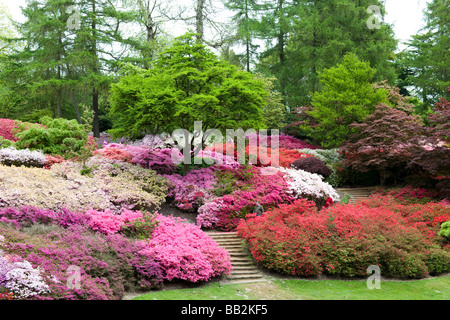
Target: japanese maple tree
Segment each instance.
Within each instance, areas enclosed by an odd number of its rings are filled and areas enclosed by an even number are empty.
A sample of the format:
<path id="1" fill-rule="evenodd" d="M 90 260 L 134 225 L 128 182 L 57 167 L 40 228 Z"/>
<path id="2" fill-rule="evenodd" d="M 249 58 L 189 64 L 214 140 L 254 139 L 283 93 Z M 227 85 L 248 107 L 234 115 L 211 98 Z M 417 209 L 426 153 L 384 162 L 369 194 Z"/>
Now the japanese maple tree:
<path id="1" fill-rule="evenodd" d="M 410 116 L 404 112 L 384 104 L 380 104 L 375 107 L 375 111 L 372 115 L 368 116 L 364 122 L 360 123 L 354 123 L 350 125 L 355 131 L 341 147 L 340 151 L 344 157 L 343 165 L 360 172 L 366 172 L 371 170 L 375 170 L 379 173 L 381 186 L 383 185 L 388 177 L 400 172 L 408 165 L 414 155 L 421 150 L 424 139 L 422 122 L 418 117 Z"/>

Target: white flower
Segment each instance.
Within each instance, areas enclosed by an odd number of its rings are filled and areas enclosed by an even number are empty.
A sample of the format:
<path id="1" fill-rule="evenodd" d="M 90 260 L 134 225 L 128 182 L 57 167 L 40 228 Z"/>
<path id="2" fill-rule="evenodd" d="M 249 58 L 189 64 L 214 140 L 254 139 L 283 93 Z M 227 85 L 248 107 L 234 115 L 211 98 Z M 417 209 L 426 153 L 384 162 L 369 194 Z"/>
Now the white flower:
<path id="1" fill-rule="evenodd" d="M 338 194 L 331 185 L 327 183 L 322 181 L 322 177 L 320 175 L 307 172 L 303 170 L 290 169 L 279 167 L 278 169 L 282 172 L 287 173 L 287 181 L 289 185 L 289 189 L 288 193 L 293 196 L 298 198 L 306 196 L 313 197 L 318 199 L 331 197 L 334 202 L 341 200 Z"/>

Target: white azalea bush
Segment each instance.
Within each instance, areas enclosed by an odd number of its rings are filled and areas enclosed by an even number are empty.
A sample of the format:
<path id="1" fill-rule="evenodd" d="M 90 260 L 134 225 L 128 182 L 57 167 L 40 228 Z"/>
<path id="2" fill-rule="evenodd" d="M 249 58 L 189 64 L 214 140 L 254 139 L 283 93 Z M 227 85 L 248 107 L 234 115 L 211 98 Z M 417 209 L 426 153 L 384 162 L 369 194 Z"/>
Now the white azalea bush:
<path id="1" fill-rule="evenodd" d="M 7 148 L 0 148 L 0 163 L 4 165 L 11 166 L 41 167 L 45 166 L 46 159 L 45 154 L 41 151 L 36 150 L 32 151 L 28 149 L 17 150 L 17 149 L 11 146 Z"/>
<path id="2" fill-rule="evenodd" d="M 334 202 L 341 200 L 336 190 L 328 183 L 323 181 L 321 176 L 317 174 L 313 174 L 306 171 L 279 167 L 278 170 L 285 173 L 287 182 L 289 186 L 287 193 L 295 198 L 302 198 L 310 200 L 323 205 L 329 196 Z"/>

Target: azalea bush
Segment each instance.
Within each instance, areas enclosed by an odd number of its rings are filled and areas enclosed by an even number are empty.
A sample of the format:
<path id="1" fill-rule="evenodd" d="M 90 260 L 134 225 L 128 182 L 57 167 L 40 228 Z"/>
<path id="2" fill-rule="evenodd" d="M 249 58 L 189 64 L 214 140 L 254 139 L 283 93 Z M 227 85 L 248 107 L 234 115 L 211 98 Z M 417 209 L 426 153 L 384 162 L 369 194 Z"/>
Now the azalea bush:
<path id="1" fill-rule="evenodd" d="M 253 211 L 256 203 L 259 203 L 266 209 L 291 201 L 291 197 L 287 194 L 288 186 L 282 174 L 276 170 L 270 174 L 265 174 L 264 168 L 249 166 L 242 166 L 237 169 L 223 168 L 220 172 L 220 176 L 212 192 L 216 194 L 218 197 L 206 203 L 198 209 L 197 224 L 202 227 L 209 228 L 213 227 L 227 231 L 235 229 L 240 220 Z"/>
<path id="2" fill-rule="evenodd" d="M 42 167 L 46 164 L 47 160 L 45 155 L 40 151 L 32 151 L 28 149 L 22 150 L 18 150 L 13 147 L 7 148 L 0 148 L 0 164 L 11 166 L 16 166 L 37 167 Z"/>
<path id="3" fill-rule="evenodd" d="M 340 197 L 334 188 L 328 183 L 323 181 L 320 175 L 301 170 L 292 169 L 278 168 L 282 172 L 283 172 L 288 185 L 288 189 L 287 193 L 294 198 L 304 198 L 315 202 L 319 207 L 323 206 L 328 198 L 331 197 L 334 202 L 339 201 Z"/>
<path id="4" fill-rule="evenodd" d="M 41 228 L 42 232 L 32 233 L 34 229 L 26 230 L 18 230 L 11 228 L 6 228 L 0 224 L 0 232 L 5 238 L 2 248 L 7 255 L 14 255 L 17 259 L 28 261 L 31 265 L 39 267 L 41 278 L 48 287 L 48 292 L 41 292 L 31 297 L 31 299 L 96 300 L 102 300 L 121 299 L 125 291 L 129 290 L 148 289 L 161 285 L 163 280 L 159 264 L 149 256 L 143 256 L 138 253 L 144 248 L 137 243 L 119 234 L 104 235 L 90 231 L 84 226 L 77 224 L 64 229 L 56 226 Z M 72 274 L 68 271 L 75 267 L 80 271 L 79 288 L 70 288 L 69 283 Z"/>
<path id="5" fill-rule="evenodd" d="M 247 241 L 251 253 L 257 262 L 267 268 L 285 274 L 305 276 L 317 276 L 323 274 L 348 277 L 366 277 L 366 270 L 371 265 L 379 265 L 382 275 L 404 278 L 416 278 L 448 272 L 450 268 L 450 252 L 435 238 L 431 238 L 420 228 L 398 210 L 393 210 L 387 206 L 362 203 L 342 205 L 334 205 L 325 210 L 318 211 L 314 203 L 300 198 L 291 204 L 281 205 L 266 212 L 260 218 L 253 214 L 241 221 L 237 228 L 238 234 Z M 442 206 L 437 209 L 440 213 L 449 210 Z M 417 213 L 419 209 L 409 208 Z M 437 207 L 430 210 L 435 211 Z"/>
<path id="6" fill-rule="evenodd" d="M 378 189 L 373 192 L 383 195 L 388 195 L 392 196 L 399 202 L 406 204 L 423 203 L 431 202 L 436 200 L 440 200 L 442 196 L 439 192 L 432 190 L 417 187 L 409 186 L 405 186 L 407 187 L 384 189 Z"/>
<path id="7" fill-rule="evenodd" d="M 144 168 L 153 170 L 160 174 L 174 174 L 177 170 L 177 165 L 182 161 L 182 155 L 178 149 L 174 148 L 151 148 L 145 145 L 138 145 L 114 143 L 103 145 L 103 149 L 96 152 L 96 154 L 110 159 L 129 162 L 140 166 Z M 174 157 L 177 161 L 172 161 Z"/>
<path id="8" fill-rule="evenodd" d="M 273 148 L 275 145 L 274 141 L 278 141 L 278 148 L 287 149 L 301 149 L 305 148 L 312 149 L 319 149 L 320 147 L 310 144 L 293 136 L 285 134 L 275 135 L 267 135 L 265 136 L 258 133 L 254 133 L 246 136 L 249 142 L 250 143 L 254 143 L 269 147 L 269 148 Z"/>
<path id="9" fill-rule="evenodd" d="M 213 187 L 217 180 L 216 172 L 218 172 L 218 170 L 214 165 L 213 167 L 203 168 L 190 171 L 184 176 L 178 174 L 164 175 L 170 183 L 168 195 L 173 201 L 174 205 L 180 209 L 187 211 L 194 212 L 207 201 L 216 198 L 212 192 Z"/>
<path id="10" fill-rule="evenodd" d="M 155 211 L 164 201 L 168 190 L 167 180 L 157 175 L 153 171 L 144 169 L 127 163 L 111 163 L 95 157 L 86 162 L 96 168 L 91 170 L 91 176 L 81 174 L 82 163 L 66 162 L 53 165 L 50 170 L 44 170 L 39 168 L 11 167 L 0 165 L 0 207 L 13 207 L 32 206 L 55 210 L 60 210 L 64 208 L 74 211 L 84 212 L 92 208 L 99 211 L 110 210 L 115 212 L 128 209 Z"/>
<path id="11" fill-rule="evenodd" d="M 39 268 L 35 268 L 26 260 L 22 261 L 13 256 L 5 256 L 3 252 L 0 249 L 0 288 L 4 288 L 9 292 L 17 299 L 26 299 L 40 294 L 41 295 L 50 292 L 49 287 L 43 280 Z"/>
<path id="12" fill-rule="evenodd" d="M 155 259 L 162 267 L 164 279 L 168 280 L 179 279 L 192 282 L 205 281 L 209 280 L 214 277 L 224 274 L 230 274 L 232 267 L 229 254 L 226 250 L 222 248 L 210 237 L 195 225 L 182 223 L 181 219 L 177 218 L 158 216 L 159 224 L 152 234 L 151 239 L 138 242 L 145 247 L 139 253 L 144 256 Z"/>
<path id="13" fill-rule="evenodd" d="M 26 279 L 20 276 L 19 272 L 7 274 L 11 269 L 0 254 L 0 289 L 12 291 L 17 298 L 38 299 L 59 299 L 70 300 L 75 299 L 100 300 L 121 299 L 125 291 L 144 289 L 148 290 L 162 285 L 164 281 L 179 279 L 193 282 L 206 281 L 214 277 L 230 273 L 232 269 L 229 253 L 195 225 L 187 224 L 181 219 L 162 216 L 157 213 L 151 214 L 125 210 L 120 214 L 90 210 L 84 213 L 65 211 L 55 211 L 30 207 L 0 209 L 0 232 L 2 236 L 0 246 L 9 261 L 29 262 L 34 267 L 27 274 L 33 279 Z M 70 288 L 69 283 L 74 266 L 80 273 L 80 288 Z M 36 289 L 22 293 L 17 290 L 19 281 L 30 284 L 28 289 Z M 38 278 L 36 270 L 40 271 Z M 37 290 L 41 287 L 46 290 Z"/>
<path id="14" fill-rule="evenodd" d="M 7 140 L 14 142 L 15 142 L 19 139 L 14 135 L 14 129 L 16 129 L 17 128 L 16 121 L 11 119 L 0 119 L 0 137 L 2 137 Z"/>

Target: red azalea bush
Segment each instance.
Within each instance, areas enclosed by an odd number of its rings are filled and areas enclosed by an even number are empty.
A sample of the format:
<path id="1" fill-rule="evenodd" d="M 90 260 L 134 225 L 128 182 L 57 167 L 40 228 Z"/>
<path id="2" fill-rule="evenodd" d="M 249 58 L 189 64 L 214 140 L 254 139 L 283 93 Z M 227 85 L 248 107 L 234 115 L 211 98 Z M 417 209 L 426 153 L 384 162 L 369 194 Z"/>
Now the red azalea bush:
<path id="1" fill-rule="evenodd" d="M 399 209 L 395 210 L 388 206 L 375 206 L 375 198 L 370 202 L 332 206 L 325 210 L 318 211 L 313 203 L 300 199 L 291 204 L 282 205 L 267 212 L 262 217 L 257 217 L 253 214 L 241 221 L 237 228 L 239 235 L 247 240 L 250 250 L 256 261 L 265 267 L 281 273 L 305 276 L 314 276 L 325 274 L 348 277 L 365 276 L 367 268 L 371 265 L 379 265 L 383 275 L 404 278 L 418 278 L 430 274 L 437 274 L 450 271 L 450 252 L 439 245 L 436 237 L 430 238 L 421 226 L 413 222 L 413 209 L 407 214 Z M 430 211 L 438 215 L 449 211 L 443 206 L 433 207 L 416 209 L 415 214 L 425 220 L 431 219 Z"/>
<path id="2" fill-rule="evenodd" d="M 319 149 L 320 147 L 307 143 L 304 141 L 294 137 L 290 135 L 283 134 L 277 135 L 262 136 L 257 133 L 246 136 L 249 141 L 253 141 L 260 145 L 264 145 L 272 149 L 275 145 L 274 141 L 278 140 L 278 148 L 287 149 L 306 149 L 304 148 L 311 149 Z"/>
<path id="3" fill-rule="evenodd" d="M 273 166 L 279 166 L 289 168 L 290 164 L 299 158 L 314 157 L 310 154 L 302 153 L 297 150 L 282 148 L 273 149 L 269 147 L 247 145 L 245 148 L 244 154 L 241 154 L 238 149 L 236 144 L 232 143 L 225 143 L 211 147 L 207 147 L 206 150 L 221 152 L 225 155 L 234 156 L 235 160 L 239 162 L 246 161 L 240 164 L 250 164 L 250 160 L 253 165 L 262 167 Z M 272 157 L 276 157 L 278 160 L 278 164 L 272 163 Z"/>
<path id="4" fill-rule="evenodd" d="M 424 204 L 436 200 L 440 200 L 441 196 L 439 192 L 422 188 L 415 187 L 411 186 L 406 187 L 389 189 L 384 189 L 376 190 L 374 193 L 382 195 L 386 195 L 394 197 L 396 201 L 405 204 L 409 204 L 420 203 Z"/>
<path id="5" fill-rule="evenodd" d="M 54 155 L 45 155 L 46 159 L 44 166 L 44 168 L 50 170 L 53 165 L 58 163 L 62 163 L 67 160 L 65 160 L 61 155 L 52 156 Z"/>
<path id="6" fill-rule="evenodd" d="M 133 158 L 132 154 L 123 149 L 116 148 L 110 147 L 104 147 L 104 148 L 97 150 L 92 153 L 95 155 L 99 155 L 106 158 L 113 160 L 117 160 L 125 162 L 131 162 L 132 158 Z"/>

